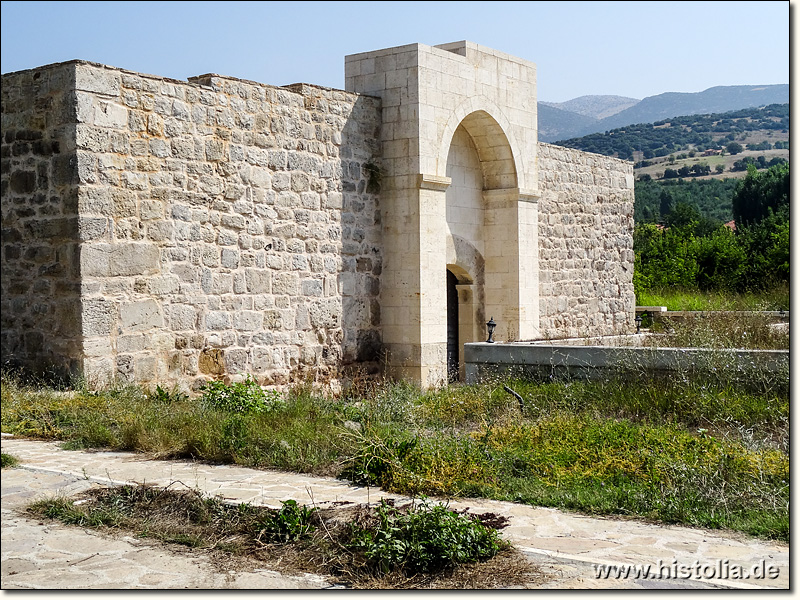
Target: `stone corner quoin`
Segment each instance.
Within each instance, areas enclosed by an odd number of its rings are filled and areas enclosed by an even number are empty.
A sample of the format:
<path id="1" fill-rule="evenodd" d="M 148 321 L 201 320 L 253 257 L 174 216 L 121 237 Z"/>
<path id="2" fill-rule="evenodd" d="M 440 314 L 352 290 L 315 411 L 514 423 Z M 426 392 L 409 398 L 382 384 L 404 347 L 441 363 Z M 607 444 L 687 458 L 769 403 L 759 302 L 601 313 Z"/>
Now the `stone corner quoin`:
<path id="1" fill-rule="evenodd" d="M 78 60 L 2 75 L 2 355 L 6 365 L 84 375 L 93 385 L 116 379 L 197 389 L 204 380 L 251 375 L 266 386 L 308 378 L 330 379 L 355 366 L 375 375 L 384 368 L 428 386 L 443 382 L 448 366 L 448 322 L 456 323 L 458 344 L 480 340 L 492 310 L 507 339 L 627 333 L 633 325 L 632 164 L 536 142 L 535 66 L 468 42 L 430 48 L 419 44 L 347 57 L 348 92 L 305 84 L 278 87 L 210 74 L 181 82 Z M 447 320 L 447 272 L 458 275 L 457 315 Z M 516 88 L 533 97 L 503 105 Z M 495 243 L 500 232 L 514 230 L 502 244 Z"/>

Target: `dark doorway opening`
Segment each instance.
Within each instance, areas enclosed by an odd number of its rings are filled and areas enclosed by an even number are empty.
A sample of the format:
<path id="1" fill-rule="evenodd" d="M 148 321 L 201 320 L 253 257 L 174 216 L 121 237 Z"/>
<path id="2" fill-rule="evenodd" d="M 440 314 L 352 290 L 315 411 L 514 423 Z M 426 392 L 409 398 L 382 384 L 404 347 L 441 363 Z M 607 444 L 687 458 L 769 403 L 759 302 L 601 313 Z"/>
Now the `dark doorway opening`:
<path id="1" fill-rule="evenodd" d="M 456 287 L 458 281 L 456 277 L 449 269 L 447 272 L 447 364 L 448 382 L 454 382 L 459 380 L 459 334 L 458 295 Z"/>

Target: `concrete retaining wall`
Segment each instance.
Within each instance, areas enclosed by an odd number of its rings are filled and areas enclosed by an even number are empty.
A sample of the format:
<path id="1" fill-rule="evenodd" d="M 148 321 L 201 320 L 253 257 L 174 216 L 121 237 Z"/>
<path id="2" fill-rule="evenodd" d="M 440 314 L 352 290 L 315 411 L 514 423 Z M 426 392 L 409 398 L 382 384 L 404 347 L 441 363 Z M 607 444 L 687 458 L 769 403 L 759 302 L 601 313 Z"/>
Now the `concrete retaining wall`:
<path id="1" fill-rule="evenodd" d="M 740 372 L 755 368 L 789 372 L 789 350 L 717 350 L 698 348 L 670 348 L 552 345 L 516 343 L 504 344 L 483 343 L 465 344 L 466 383 L 475 383 L 496 374 L 525 377 L 560 376 L 565 375 L 587 378 L 603 376 L 610 370 L 626 369 L 657 372 L 682 372 L 718 367 L 734 369 Z"/>

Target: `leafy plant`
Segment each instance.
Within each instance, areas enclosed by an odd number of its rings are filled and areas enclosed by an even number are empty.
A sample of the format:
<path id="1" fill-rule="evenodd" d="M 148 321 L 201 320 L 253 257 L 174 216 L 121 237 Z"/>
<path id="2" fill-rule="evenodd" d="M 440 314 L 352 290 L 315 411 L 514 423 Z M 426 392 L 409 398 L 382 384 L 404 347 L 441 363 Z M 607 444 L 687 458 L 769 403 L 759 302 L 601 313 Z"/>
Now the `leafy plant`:
<path id="1" fill-rule="evenodd" d="M 155 391 L 148 394 L 148 398 L 156 402 L 166 404 L 170 404 L 177 402 L 188 400 L 188 395 L 182 392 L 176 387 L 170 390 L 166 390 L 159 385 L 157 385 Z"/>
<path id="2" fill-rule="evenodd" d="M 243 381 L 227 385 L 221 381 L 212 381 L 203 385 L 201 389 L 202 393 L 201 401 L 210 407 L 221 411 L 241 413 L 267 413 L 283 403 L 281 395 L 276 391 L 265 391 L 249 376 Z"/>
<path id="3" fill-rule="evenodd" d="M 440 504 L 432 505 L 424 497 L 420 505 L 410 507 L 406 513 L 400 511 L 383 499 L 377 509 L 379 522 L 375 528 L 353 527 L 353 538 L 349 546 L 353 550 L 363 552 L 368 564 L 382 573 L 398 570 L 407 574 L 428 573 L 466 563 L 475 562 L 493 557 L 508 544 L 503 541 L 496 530 L 486 526 L 476 518 L 457 513 Z"/>
<path id="4" fill-rule="evenodd" d="M 282 501 L 282 508 L 278 510 L 272 510 L 264 515 L 253 524 L 257 539 L 280 543 L 287 543 L 305 537 L 314 531 L 315 527 L 311 522 L 316 509 L 310 509 L 304 505 L 300 505 L 294 500 Z"/>

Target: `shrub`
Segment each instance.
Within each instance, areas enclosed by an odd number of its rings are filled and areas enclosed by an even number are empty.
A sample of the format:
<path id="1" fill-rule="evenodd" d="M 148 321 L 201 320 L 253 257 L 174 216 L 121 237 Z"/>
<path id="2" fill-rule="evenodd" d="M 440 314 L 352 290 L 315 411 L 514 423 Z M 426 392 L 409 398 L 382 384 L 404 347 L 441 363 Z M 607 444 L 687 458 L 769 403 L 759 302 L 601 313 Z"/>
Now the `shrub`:
<path id="1" fill-rule="evenodd" d="M 264 413 L 269 412 L 283 403 L 281 395 L 275 391 L 264 391 L 257 382 L 248 376 L 244 381 L 231 384 L 230 386 L 220 381 L 213 381 L 203 385 L 201 401 L 211 408 L 227 412 L 246 413 Z"/>
<path id="2" fill-rule="evenodd" d="M 253 524 L 257 539 L 271 542 L 286 543 L 298 540 L 310 534 L 315 528 L 311 521 L 316 509 L 310 509 L 306 506 L 300 505 L 294 500 L 282 501 L 282 509 L 268 512 Z"/>
<path id="3" fill-rule="evenodd" d="M 403 513 L 383 500 L 378 508 L 379 524 L 374 528 L 353 527 L 353 538 L 349 549 L 362 551 L 369 565 L 383 573 L 398 570 L 407 574 L 428 573 L 463 564 L 491 558 L 507 545 L 500 537 L 497 531 L 484 525 L 476 518 L 457 513 L 440 504 L 431 506 L 424 498 L 420 505 L 410 507 L 407 513 Z"/>

